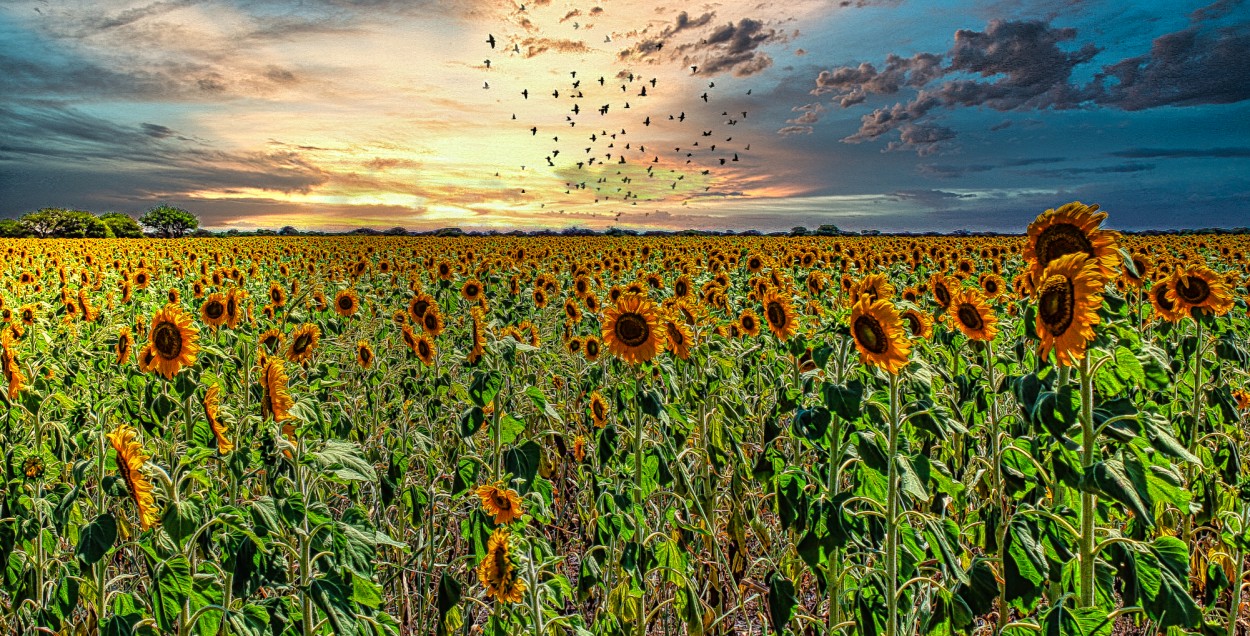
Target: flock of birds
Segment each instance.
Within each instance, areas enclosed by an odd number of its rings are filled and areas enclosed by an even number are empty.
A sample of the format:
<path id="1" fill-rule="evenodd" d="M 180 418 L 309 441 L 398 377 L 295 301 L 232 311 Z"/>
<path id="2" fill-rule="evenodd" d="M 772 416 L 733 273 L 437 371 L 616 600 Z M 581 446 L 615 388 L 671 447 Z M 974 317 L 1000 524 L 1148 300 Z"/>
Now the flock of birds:
<path id="1" fill-rule="evenodd" d="M 551 142 L 540 160 L 520 165 L 521 172 L 534 165 L 556 168 L 567 178 L 565 195 L 578 191 L 593 193 L 594 203 L 616 200 L 636 206 L 641 198 L 660 199 L 665 183 L 669 192 L 676 192 L 689 173 L 700 175 L 704 193 L 710 191 L 713 169 L 739 162 L 743 154 L 750 151 L 750 144 L 733 144 L 734 135 L 720 127 L 735 127 L 750 114 L 748 110 L 717 109 L 713 104 L 716 82 L 711 80 L 697 97 L 696 110 L 655 115 L 645 112 L 635 114 L 636 127 L 605 127 L 601 121 L 588 120 L 597 111 L 599 119 L 614 113 L 645 111 L 648 99 L 662 86 L 656 77 L 645 78 L 625 69 L 613 76 L 579 76 L 579 70 L 571 70 L 567 82 L 550 88 L 550 99 L 564 102 L 563 120 L 541 123 L 523 122 L 532 137 L 551 134 Z M 679 130 L 692 128 L 688 143 L 660 148 L 657 143 L 647 143 L 637 128 L 647 129 L 666 121 Z M 522 104 L 547 98 L 546 87 L 540 92 L 524 87 L 515 98 Z M 484 41 L 494 52 L 499 43 L 491 33 Z M 696 126 L 695 121 L 710 121 L 719 110 L 719 116 L 712 125 Z M 686 183 L 682 193 L 699 189 L 692 183 Z M 511 53 L 521 55 L 520 44 L 512 44 Z M 634 179 L 655 180 L 645 188 Z M 487 73 L 493 68 L 490 58 L 483 61 Z M 491 90 L 490 80 L 484 80 L 482 89 Z M 691 75 L 698 75 L 698 66 L 690 66 Z M 515 111 L 510 120 L 519 121 Z"/>

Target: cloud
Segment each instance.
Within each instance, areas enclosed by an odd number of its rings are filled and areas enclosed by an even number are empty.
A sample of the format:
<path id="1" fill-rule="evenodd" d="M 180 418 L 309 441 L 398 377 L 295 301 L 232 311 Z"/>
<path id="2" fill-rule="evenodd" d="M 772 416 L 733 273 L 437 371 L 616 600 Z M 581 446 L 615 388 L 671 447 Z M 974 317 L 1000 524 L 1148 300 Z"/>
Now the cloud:
<path id="1" fill-rule="evenodd" d="M 1250 82 L 1245 71 L 1246 60 L 1250 57 L 1250 32 L 1243 26 L 1235 28 L 1222 28 L 1211 30 L 1195 27 L 1161 36 L 1154 40 L 1149 54 L 1126 59 L 1105 68 L 1095 81 L 1100 93 L 1096 100 L 1129 111 L 1134 111 L 1165 106 L 1181 106 L 1203 104 L 1228 104 L 1250 99 Z"/>
<path id="2" fill-rule="evenodd" d="M 987 172 L 1003 168 L 1018 167 L 1041 164 L 1060 163 L 1068 159 L 1060 157 L 1038 157 L 1005 161 L 997 164 L 967 164 L 963 165 L 941 164 L 920 164 L 917 171 L 924 176 L 940 178 L 955 178 L 970 174 Z"/>
<path id="3" fill-rule="evenodd" d="M 782 136 L 787 136 L 801 134 L 810 134 L 814 131 L 812 126 L 792 125 L 781 128 L 776 133 Z"/>
<path id="4" fill-rule="evenodd" d="M 896 95 L 907 89 L 917 91 L 912 99 L 877 108 L 862 117 L 859 130 L 841 140 L 846 143 L 862 143 L 911 125 L 912 139 L 924 139 L 925 121 L 937 109 L 986 108 L 1002 112 L 1075 109 L 1105 106 L 1130 111 L 1169 106 L 1234 103 L 1250 99 L 1250 83 L 1241 71 L 1250 55 L 1250 32 L 1245 25 L 1218 27 L 1207 24 L 1228 14 L 1238 2 L 1223 0 L 1192 14 L 1195 23 L 1186 29 L 1156 37 L 1148 54 L 1127 58 L 1104 67 L 1084 86 L 1072 81 L 1078 67 L 1089 64 L 1103 49 L 1091 42 L 1076 45 L 1077 31 L 1072 28 L 1058 28 L 1038 20 L 991 20 L 984 31 L 957 30 L 951 48 L 943 54 L 919 53 L 907 58 L 889 53 L 882 71 L 868 62 L 821 71 L 815 79 L 814 95 L 833 94 L 832 100 L 843 108 L 853 107 L 876 95 Z M 931 143 L 910 141 L 902 136 L 888 145 L 887 150 L 914 147 L 922 154 L 935 149 Z M 990 129 L 999 130 L 1012 124 L 1006 121 Z"/>
<path id="5" fill-rule="evenodd" d="M 1149 171 L 1155 168 L 1155 164 L 1135 163 L 1126 163 L 1117 165 L 1093 167 L 1077 167 L 1031 171 L 1027 174 L 1049 178 L 1063 178 L 1093 174 L 1122 174 Z"/>
<path id="6" fill-rule="evenodd" d="M 786 34 L 767 27 L 763 21 L 751 18 L 744 18 L 708 29 L 716 13 L 706 12 L 697 17 L 691 17 L 689 13 L 681 11 L 672 24 L 666 26 L 658 36 L 641 40 L 634 46 L 620 51 L 619 57 L 622 61 L 632 59 L 645 60 L 653 63 L 680 61 L 687 66 L 696 67 L 695 74 L 712 76 L 728 72 L 737 77 L 751 76 L 771 67 L 774 59 L 768 54 L 757 49 L 767 44 L 787 41 Z M 703 37 L 692 41 L 684 32 L 703 32 Z"/>
<path id="7" fill-rule="evenodd" d="M 1136 159 L 1147 158 L 1250 158 L 1250 147 L 1224 147 L 1222 148 L 1196 149 L 1133 148 L 1109 153 L 1113 156 Z"/>
<path id="8" fill-rule="evenodd" d="M 520 41 L 520 45 L 523 50 L 524 58 L 532 58 L 548 52 L 569 53 L 586 53 L 590 50 L 584 41 L 564 39 L 556 39 L 541 37 L 528 37 Z"/>
<path id="9" fill-rule="evenodd" d="M 172 129 L 162 125 L 147 123 L 142 123 L 140 127 L 143 133 L 149 136 L 161 139 L 175 135 L 175 131 Z"/>
<path id="10" fill-rule="evenodd" d="M 955 138 L 956 134 L 954 130 L 948 127 L 931 124 L 904 124 L 900 129 L 900 139 L 889 143 L 883 152 L 887 152 L 903 150 L 915 150 L 919 156 L 927 156 L 935 154 L 939 151 L 941 143 Z"/>
<path id="11" fill-rule="evenodd" d="M 936 207 L 947 205 L 951 199 L 971 199 L 977 196 L 969 193 L 960 193 L 931 189 L 911 189 L 892 192 L 892 196 L 899 200 L 911 201 L 925 205 Z"/>

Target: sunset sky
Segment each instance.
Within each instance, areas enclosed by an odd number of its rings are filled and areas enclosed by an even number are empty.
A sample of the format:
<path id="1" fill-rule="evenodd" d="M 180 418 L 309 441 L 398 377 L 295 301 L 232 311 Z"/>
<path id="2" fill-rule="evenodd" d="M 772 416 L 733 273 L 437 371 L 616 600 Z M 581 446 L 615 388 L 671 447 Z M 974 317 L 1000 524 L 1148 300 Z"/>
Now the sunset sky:
<path id="1" fill-rule="evenodd" d="M 849 230 L 1020 230 L 1040 211 L 1073 200 L 1102 204 L 1115 228 L 1131 229 L 1250 225 L 1250 9 L 1245 1 L 971 0 L 754 0 L 694 3 L 635 0 L 493 2 L 386 0 L 83 2 L 72 0 L 0 1 L 0 217 L 49 206 L 138 213 L 161 201 L 189 209 L 209 228 L 494 228 L 778 229 L 832 223 Z"/>

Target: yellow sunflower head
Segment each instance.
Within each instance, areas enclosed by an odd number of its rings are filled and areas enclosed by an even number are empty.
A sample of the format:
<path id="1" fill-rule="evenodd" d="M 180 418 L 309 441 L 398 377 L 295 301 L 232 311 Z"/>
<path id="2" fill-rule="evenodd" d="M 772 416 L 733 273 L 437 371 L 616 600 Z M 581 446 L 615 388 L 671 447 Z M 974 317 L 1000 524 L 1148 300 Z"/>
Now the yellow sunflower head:
<path id="1" fill-rule="evenodd" d="M 277 357 L 269 357 L 264 362 L 260 377 L 262 388 L 262 398 L 261 405 L 263 418 L 281 422 L 290 418 L 289 410 L 293 405 L 293 401 L 289 393 L 288 384 L 288 378 L 283 360 Z"/>
<path id="2" fill-rule="evenodd" d="M 356 348 L 357 357 L 357 361 L 361 368 L 367 369 L 371 368 L 375 358 L 373 349 L 368 341 L 363 339 L 358 341 Z"/>
<path id="3" fill-rule="evenodd" d="M 525 582 L 518 577 L 510 545 L 510 536 L 506 528 L 499 528 L 494 531 L 487 544 L 487 553 L 477 568 L 478 579 L 486 589 L 488 597 L 492 597 L 502 603 L 520 603 L 523 599 L 523 594 L 527 587 Z"/>
<path id="4" fill-rule="evenodd" d="M 218 327 L 226 322 L 228 318 L 226 310 L 226 296 L 218 291 L 209 295 L 202 304 L 200 312 L 202 320 L 207 324 L 214 327 Z"/>
<path id="5" fill-rule="evenodd" d="M 933 324 L 933 319 L 931 315 L 914 308 L 908 308 L 901 315 L 901 319 L 907 326 L 911 337 L 927 340 L 931 338 L 933 334 L 932 326 Z"/>
<path id="6" fill-rule="evenodd" d="M 1154 283 L 1148 293 L 1148 297 L 1154 310 L 1155 316 L 1165 321 L 1172 323 L 1179 322 L 1185 315 L 1171 298 L 1172 294 L 1171 288 L 1175 282 L 1170 276 Z"/>
<path id="7" fill-rule="evenodd" d="M 1101 229 L 1101 223 L 1107 216 L 1105 212 L 1099 212 L 1097 205 L 1088 206 L 1076 201 L 1054 209 L 1046 210 L 1029 226 L 1023 256 L 1029 266 L 1035 281 L 1039 281 L 1047 265 L 1058 258 L 1067 254 L 1079 252 L 1084 254 L 1097 266 L 1099 274 L 1103 281 L 1112 280 L 1120 263 L 1120 257 L 1117 247 L 1118 234 L 1114 231 Z"/>
<path id="8" fill-rule="evenodd" d="M 770 330 L 779 340 L 784 341 L 796 333 L 798 326 L 795 312 L 793 308 L 790 296 L 771 289 L 764 296 L 762 300 L 763 314 Z"/>
<path id="9" fill-rule="evenodd" d="M 593 391 L 590 397 L 589 406 L 594 424 L 598 428 L 605 428 L 610 411 L 607 403 L 599 391 Z"/>
<path id="10" fill-rule="evenodd" d="M 494 524 L 499 525 L 505 525 L 521 518 L 523 511 L 522 502 L 518 493 L 513 489 L 504 487 L 498 483 L 480 486 L 475 492 L 481 500 L 484 511 L 488 514 L 494 516 Z"/>
<path id="11" fill-rule="evenodd" d="M 228 436 L 228 429 L 220 415 L 220 384 L 213 384 L 206 390 L 204 401 L 204 407 L 206 418 L 216 439 L 219 454 L 226 455 L 235 448 Z"/>
<path id="12" fill-rule="evenodd" d="M 149 458 L 137 439 L 137 431 L 128 425 L 122 424 L 107 436 L 117 455 L 116 462 L 118 470 L 138 511 L 141 526 L 145 531 L 158 523 L 159 515 L 152 492 L 153 486 L 150 480 L 141 470 Z"/>
<path id="13" fill-rule="evenodd" d="M 1223 279 L 1207 266 L 1198 264 L 1179 267 L 1172 276 L 1167 292 L 1169 301 L 1173 303 L 1179 312 L 1211 313 L 1218 316 L 1226 314 L 1233 307 L 1233 297 Z"/>
<path id="14" fill-rule="evenodd" d="M 334 309 L 340 316 L 347 317 L 354 315 L 359 310 L 359 299 L 358 295 L 354 289 L 345 289 L 337 292 L 334 302 Z"/>
<path id="15" fill-rule="evenodd" d="M 873 301 L 868 296 L 861 296 L 852 308 L 850 319 L 850 330 L 863 361 L 867 364 L 879 367 L 888 373 L 895 374 L 907 364 L 911 349 L 911 344 L 905 333 L 901 320 L 892 302 L 885 299 Z"/>
<path id="16" fill-rule="evenodd" d="M 189 366 L 195 363 L 198 351 L 198 329 L 192 326 L 192 320 L 178 305 L 168 304 L 153 317 L 149 331 L 149 344 L 154 355 L 154 368 L 168 379 L 180 371 L 183 366 Z"/>
<path id="17" fill-rule="evenodd" d="M 295 363 L 301 363 L 310 359 L 321 335 L 319 327 L 311 323 L 304 323 L 294 329 L 290 335 L 290 345 L 286 354 L 288 360 Z"/>
<path id="18" fill-rule="evenodd" d="M 969 339 L 983 341 L 992 341 L 997 334 L 997 317 L 992 308 L 987 304 L 983 294 L 978 288 L 961 287 L 953 292 L 947 316 Z"/>
<path id="19" fill-rule="evenodd" d="M 616 304 L 605 311 L 602 339 L 610 352 L 632 364 L 649 361 L 665 349 L 667 338 L 656 307 L 650 300 L 640 295 L 628 294 L 622 296 Z"/>
<path id="20" fill-rule="evenodd" d="M 1095 337 L 1093 326 L 1101 322 L 1097 312 L 1102 303 L 1103 282 L 1096 263 L 1087 258 L 1083 252 L 1074 252 L 1055 259 L 1044 270 L 1035 294 L 1037 302 L 1036 330 L 1039 336 L 1041 357 L 1046 358 L 1053 349 L 1058 366 L 1071 366 L 1084 357 L 1087 343 Z"/>

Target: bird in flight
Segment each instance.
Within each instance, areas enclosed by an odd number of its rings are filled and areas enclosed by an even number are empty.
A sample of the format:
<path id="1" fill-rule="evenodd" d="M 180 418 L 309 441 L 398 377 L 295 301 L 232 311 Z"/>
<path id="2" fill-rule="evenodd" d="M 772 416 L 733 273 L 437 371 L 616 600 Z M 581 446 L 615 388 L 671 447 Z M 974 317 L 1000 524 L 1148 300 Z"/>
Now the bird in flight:
<path id="1" fill-rule="evenodd" d="M 528 89 L 522 89 L 524 90 L 520 93 L 523 95 L 523 98 L 528 99 Z"/>
<path id="2" fill-rule="evenodd" d="M 495 49 L 496 41 L 494 37 L 493 34 L 489 34 L 487 39 L 486 41 L 490 46 L 493 50 L 494 47 Z"/>

